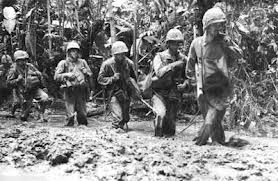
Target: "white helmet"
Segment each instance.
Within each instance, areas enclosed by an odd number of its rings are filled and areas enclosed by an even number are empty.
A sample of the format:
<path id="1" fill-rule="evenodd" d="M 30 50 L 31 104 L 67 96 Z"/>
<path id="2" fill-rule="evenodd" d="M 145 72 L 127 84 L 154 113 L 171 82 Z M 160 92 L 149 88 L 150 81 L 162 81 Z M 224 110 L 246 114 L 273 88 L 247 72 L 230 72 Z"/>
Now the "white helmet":
<path id="1" fill-rule="evenodd" d="M 1 63 L 12 63 L 12 58 L 9 56 L 11 55 L 5 54 L 3 55 L 2 55 L 1 59 Z"/>
<path id="2" fill-rule="evenodd" d="M 183 35 L 181 31 L 175 28 L 174 29 L 170 29 L 167 34 L 166 37 L 166 42 L 171 41 L 177 41 L 182 42 L 184 38 L 183 39 Z"/>
<path id="3" fill-rule="evenodd" d="M 16 61 L 20 59 L 28 59 L 29 57 L 28 53 L 25 51 L 21 50 L 17 50 L 14 54 L 14 60 Z"/>
<path id="4" fill-rule="evenodd" d="M 67 52 L 71 49 L 76 49 L 80 50 L 80 48 L 79 44 L 75 41 L 72 41 L 68 43 L 66 50 Z"/>
<path id="5" fill-rule="evenodd" d="M 117 41 L 113 43 L 112 46 L 112 50 L 111 48 L 112 55 L 123 53 L 129 52 L 128 51 L 128 49 L 125 43 L 121 41 Z"/>
<path id="6" fill-rule="evenodd" d="M 209 25 L 216 23 L 225 22 L 226 20 L 226 16 L 222 10 L 218 7 L 213 7 L 215 8 L 212 8 L 206 11 L 203 17 L 202 21 L 203 25 L 203 29 L 205 30 Z"/>

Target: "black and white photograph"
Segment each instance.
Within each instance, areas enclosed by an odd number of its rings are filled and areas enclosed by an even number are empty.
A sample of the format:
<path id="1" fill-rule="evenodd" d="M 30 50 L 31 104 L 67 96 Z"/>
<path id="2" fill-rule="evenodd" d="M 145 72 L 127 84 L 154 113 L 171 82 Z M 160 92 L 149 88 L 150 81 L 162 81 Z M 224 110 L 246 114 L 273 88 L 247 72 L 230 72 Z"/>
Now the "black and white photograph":
<path id="1" fill-rule="evenodd" d="M 278 0 L 0 0 L 0 181 L 207 181 L 278 181 Z"/>

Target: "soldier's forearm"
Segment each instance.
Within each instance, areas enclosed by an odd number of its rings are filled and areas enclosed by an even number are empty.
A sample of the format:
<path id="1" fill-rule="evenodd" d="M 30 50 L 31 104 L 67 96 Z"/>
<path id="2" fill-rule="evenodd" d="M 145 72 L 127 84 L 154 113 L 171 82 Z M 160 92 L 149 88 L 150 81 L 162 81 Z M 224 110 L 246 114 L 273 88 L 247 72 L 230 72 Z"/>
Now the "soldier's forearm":
<path id="1" fill-rule="evenodd" d="M 168 72 L 172 70 L 172 67 L 169 65 L 166 66 L 161 68 L 156 72 L 157 77 L 160 77 L 158 78 L 162 77 Z"/>
<path id="2" fill-rule="evenodd" d="M 63 81 L 65 77 L 64 78 L 63 74 L 55 74 L 54 79 L 55 80 L 61 82 Z"/>
<path id="3" fill-rule="evenodd" d="M 91 70 L 87 71 L 87 75 L 90 77 L 93 75 L 91 71 L 89 71 Z"/>
<path id="4" fill-rule="evenodd" d="M 178 60 L 180 61 L 176 61 L 170 64 L 173 68 L 182 68 L 184 65 L 185 64 L 183 60 Z"/>
<path id="5" fill-rule="evenodd" d="M 99 84 L 106 86 L 107 85 L 112 84 L 113 80 L 113 77 L 104 77 L 100 76 L 99 78 L 98 76 L 98 80 Z"/>

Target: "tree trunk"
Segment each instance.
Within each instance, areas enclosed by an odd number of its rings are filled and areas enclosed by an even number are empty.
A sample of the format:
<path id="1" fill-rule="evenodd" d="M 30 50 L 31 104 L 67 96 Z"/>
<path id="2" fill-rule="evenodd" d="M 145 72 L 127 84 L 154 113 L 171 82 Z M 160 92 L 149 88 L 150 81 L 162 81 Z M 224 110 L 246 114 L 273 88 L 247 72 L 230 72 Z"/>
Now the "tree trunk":
<path id="1" fill-rule="evenodd" d="M 48 37 L 49 51 L 49 57 L 51 57 L 52 45 L 51 38 L 50 34 L 51 36 L 51 26 L 50 11 L 50 0 L 47 0 L 47 9 L 48 23 L 48 32 L 49 36 Z"/>
<path id="2" fill-rule="evenodd" d="M 135 66 L 135 70 L 136 78 L 138 78 L 138 54 L 136 50 L 137 49 L 137 45 L 136 41 L 137 37 L 137 6 L 134 10 L 134 24 L 133 39 L 133 61 Z"/>
<path id="3" fill-rule="evenodd" d="M 115 23 L 114 21 L 112 9 L 113 9 L 112 4 L 112 0 L 108 0 L 108 19 L 110 19 L 110 27 L 111 39 L 111 43 L 114 43 L 115 41 L 116 36 L 115 29 Z"/>

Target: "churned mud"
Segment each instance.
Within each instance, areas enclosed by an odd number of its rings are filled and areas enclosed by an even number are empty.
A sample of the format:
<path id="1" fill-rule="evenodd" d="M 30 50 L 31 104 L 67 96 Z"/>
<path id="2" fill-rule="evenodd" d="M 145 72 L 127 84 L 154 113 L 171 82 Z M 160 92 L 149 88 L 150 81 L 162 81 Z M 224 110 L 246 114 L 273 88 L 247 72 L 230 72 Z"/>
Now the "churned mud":
<path id="1" fill-rule="evenodd" d="M 216 180 L 278 180 L 278 141 L 274 138 L 256 137 L 236 132 L 226 132 L 227 140 L 232 136 L 249 141 L 248 145 L 241 147 L 235 147 L 216 145 L 196 146 L 192 141 L 200 125 L 199 121 L 180 134 L 188 123 L 181 119 L 177 126 L 177 136 L 169 138 L 158 138 L 153 136 L 153 123 L 150 116 L 146 117 L 140 117 L 133 115 L 129 127 L 129 131 L 115 130 L 110 128 L 110 114 L 105 118 L 101 115 L 89 118 L 89 127 L 76 126 L 72 128 L 62 127 L 65 122 L 63 111 L 50 111 L 48 123 L 40 123 L 31 117 L 29 122 L 22 122 L 16 119 L 6 118 L 7 111 L 0 111 L 0 181 L 27 180 L 38 180 L 42 181 L 57 180 L 128 180 L 132 181 L 137 180 Z"/>

